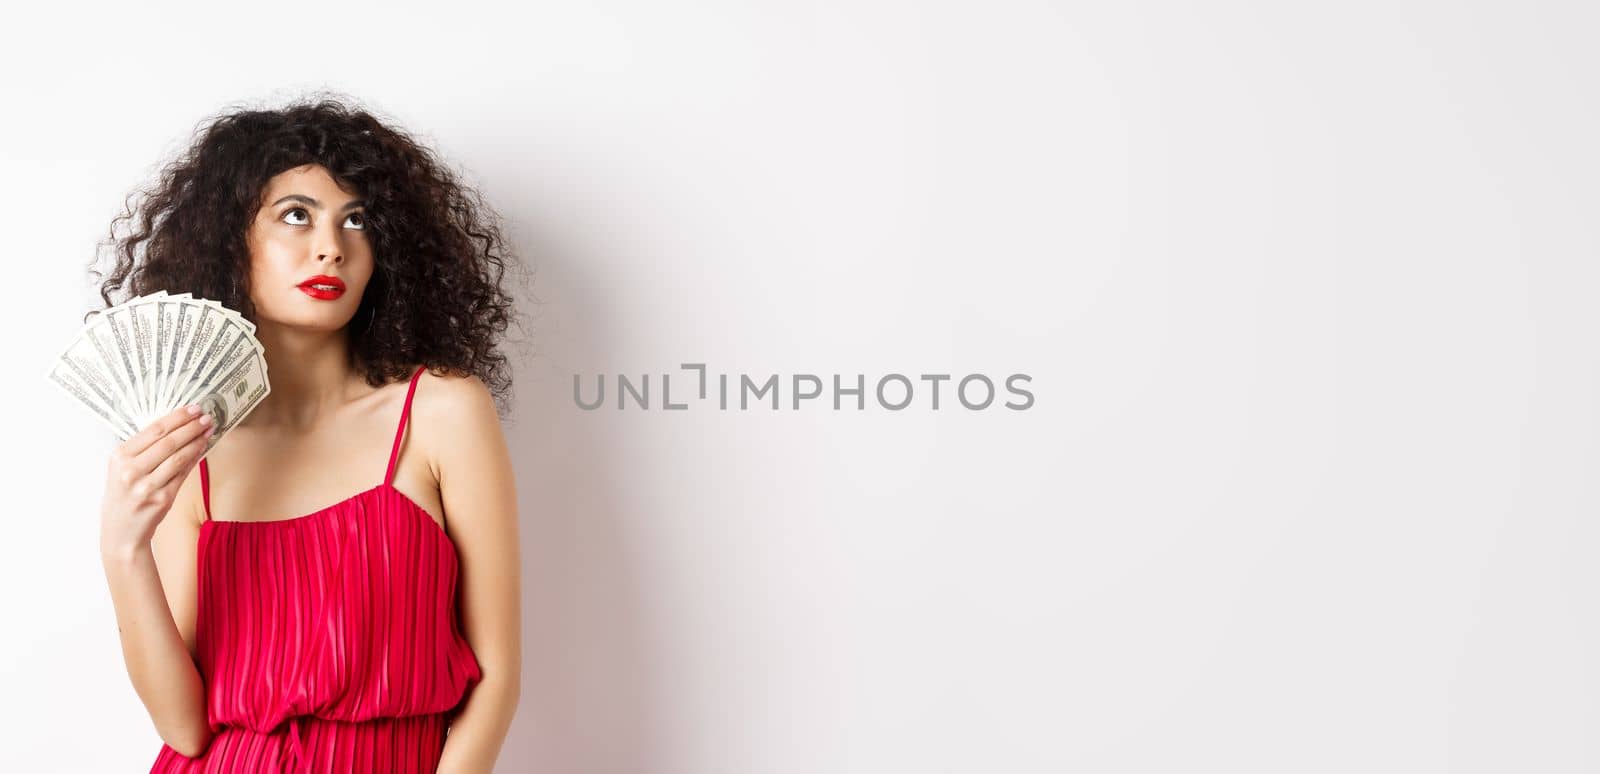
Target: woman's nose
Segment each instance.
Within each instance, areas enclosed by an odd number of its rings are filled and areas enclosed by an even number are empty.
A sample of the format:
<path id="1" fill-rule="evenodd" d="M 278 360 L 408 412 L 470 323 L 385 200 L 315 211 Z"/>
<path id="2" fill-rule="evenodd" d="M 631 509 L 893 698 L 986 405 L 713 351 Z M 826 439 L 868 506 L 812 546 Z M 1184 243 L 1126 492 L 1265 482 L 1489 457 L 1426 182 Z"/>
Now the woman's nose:
<path id="1" fill-rule="evenodd" d="M 341 234 L 337 229 L 331 231 L 325 228 L 319 228 L 315 248 L 318 262 L 337 263 L 342 260 L 343 252 Z"/>
<path id="2" fill-rule="evenodd" d="M 317 258 L 318 262 L 337 263 L 342 260 L 343 251 L 342 246 L 337 238 L 331 237 L 325 237 L 316 247 Z"/>

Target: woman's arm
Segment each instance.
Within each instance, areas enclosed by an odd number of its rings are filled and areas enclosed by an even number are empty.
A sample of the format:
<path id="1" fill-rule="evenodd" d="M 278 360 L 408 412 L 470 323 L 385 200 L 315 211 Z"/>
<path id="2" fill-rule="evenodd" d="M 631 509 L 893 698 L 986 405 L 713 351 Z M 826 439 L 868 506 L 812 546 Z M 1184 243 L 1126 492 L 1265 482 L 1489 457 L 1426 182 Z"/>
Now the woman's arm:
<path id="1" fill-rule="evenodd" d="M 210 742 L 203 681 L 194 659 L 196 555 L 201 504 L 193 465 L 203 447 L 203 425 L 171 415 L 153 425 L 147 437 L 135 436 L 124 450 L 147 449 L 140 457 L 144 463 L 170 460 L 170 464 L 146 474 L 145 481 L 122 479 L 121 473 L 134 470 L 139 461 L 127 456 L 115 460 L 102 533 L 101 558 L 114 607 L 124 661 L 132 683 L 164 743 L 185 756 L 198 757 Z M 176 483 L 176 491 L 151 491 L 148 487 L 174 467 L 186 470 Z M 153 512 L 160 520 L 149 533 L 147 520 Z"/>
<path id="2" fill-rule="evenodd" d="M 450 727 L 437 771 L 441 774 L 491 774 L 520 699 L 520 547 L 514 474 L 498 417 L 488 388 L 476 377 L 433 378 L 425 407 L 419 394 L 414 410 L 421 411 L 434 437 L 430 457 L 438 475 L 448 532 L 459 554 L 464 633 L 482 670 L 482 680 L 469 694 L 463 708 Z"/>

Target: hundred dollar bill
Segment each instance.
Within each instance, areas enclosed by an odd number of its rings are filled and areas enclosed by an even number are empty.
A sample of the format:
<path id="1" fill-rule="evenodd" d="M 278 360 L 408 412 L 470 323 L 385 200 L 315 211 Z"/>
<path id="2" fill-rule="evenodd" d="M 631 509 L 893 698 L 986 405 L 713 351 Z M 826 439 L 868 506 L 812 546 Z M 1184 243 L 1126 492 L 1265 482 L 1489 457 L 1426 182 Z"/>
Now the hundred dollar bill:
<path id="1" fill-rule="evenodd" d="M 158 403 L 166 405 L 163 399 L 165 389 L 166 365 L 169 359 L 168 354 L 175 346 L 172 334 L 172 320 L 168 313 L 170 305 L 164 296 L 153 302 L 156 338 L 155 356 L 153 368 L 155 385 L 154 391 Z"/>
<path id="2" fill-rule="evenodd" d="M 56 361 L 73 374 L 78 384 L 94 396 L 123 423 L 132 425 L 134 420 L 132 414 L 122 402 L 122 397 L 113 380 L 109 377 L 87 330 L 80 332 L 58 357 Z"/>
<path id="3" fill-rule="evenodd" d="M 218 384 L 221 380 L 221 376 L 249 352 L 253 352 L 258 345 L 239 320 L 213 311 L 207 314 L 207 318 L 216 318 L 214 332 L 206 346 L 206 352 L 195 362 L 193 370 L 188 374 L 187 384 L 175 395 L 179 405 L 194 402 L 203 386 Z"/>
<path id="4" fill-rule="evenodd" d="M 107 368 L 109 364 L 103 357 L 94 337 L 100 330 L 91 324 L 80 330 L 58 356 L 52 367 L 52 372 L 58 367 L 71 377 L 71 385 L 62 383 L 63 379 L 52 374 L 51 379 L 75 394 L 79 390 L 94 398 L 99 407 L 112 416 L 114 427 L 134 426 L 133 416 L 124 402 L 122 393 Z"/>
<path id="5" fill-rule="evenodd" d="M 132 413 L 135 425 L 142 427 L 148 423 L 148 409 L 142 395 L 142 385 L 137 377 L 137 370 L 134 365 L 135 353 L 131 320 L 131 312 L 126 306 L 115 306 L 104 311 L 100 318 L 110 333 L 114 348 L 110 353 L 114 358 L 112 365 L 113 369 L 121 367 L 125 385 L 124 399 Z"/>
<path id="6" fill-rule="evenodd" d="M 110 384 L 114 405 L 133 423 L 137 419 L 132 397 L 131 381 L 131 371 L 125 367 L 108 317 L 103 313 L 98 313 L 86 325 L 81 334 L 91 347 L 100 372 Z"/>
<path id="7" fill-rule="evenodd" d="M 158 302 L 162 318 L 166 319 L 171 343 L 165 356 L 166 362 L 161 366 L 162 377 L 159 398 L 163 405 L 174 406 L 179 405 L 173 397 L 183 366 L 192 354 L 191 340 L 194 336 L 197 319 L 206 307 L 195 300 L 191 300 L 188 293 L 173 296 Z"/>
<path id="8" fill-rule="evenodd" d="M 145 413 L 152 420 L 165 413 L 165 408 L 155 401 L 155 349 L 157 345 L 153 300 L 166 293 L 162 290 L 133 299 L 125 304 L 128 308 L 133 342 L 133 362 L 136 379 L 140 387 L 139 396 L 143 400 Z"/>
<path id="9" fill-rule="evenodd" d="M 126 440 L 138 431 L 127 419 L 112 408 L 101 398 L 86 386 L 66 361 L 58 360 L 52 367 L 49 373 L 49 378 L 103 421 L 105 425 L 112 429 L 119 440 Z"/>
<path id="10" fill-rule="evenodd" d="M 204 411 L 213 418 L 216 429 L 207 445 L 207 452 L 271 392 L 267 379 L 266 364 L 261 348 L 246 346 L 242 357 L 215 382 L 208 381 L 201 384 L 192 402 L 198 403 Z"/>
<path id="11" fill-rule="evenodd" d="M 220 302 L 209 299 L 198 299 L 199 303 L 203 304 L 224 315 L 238 322 L 248 331 L 253 335 L 256 330 L 256 326 L 245 318 L 237 311 L 222 305 Z"/>
<path id="12" fill-rule="evenodd" d="M 171 405 L 183 405 L 191 402 L 187 398 L 198 379 L 198 373 L 208 365 L 220 343 L 227 318 L 204 304 L 197 304 L 191 309 L 193 319 L 188 323 L 187 336 L 179 348 L 181 354 L 173 372 L 173 381 L 169 387 L 167 401 Z"/>

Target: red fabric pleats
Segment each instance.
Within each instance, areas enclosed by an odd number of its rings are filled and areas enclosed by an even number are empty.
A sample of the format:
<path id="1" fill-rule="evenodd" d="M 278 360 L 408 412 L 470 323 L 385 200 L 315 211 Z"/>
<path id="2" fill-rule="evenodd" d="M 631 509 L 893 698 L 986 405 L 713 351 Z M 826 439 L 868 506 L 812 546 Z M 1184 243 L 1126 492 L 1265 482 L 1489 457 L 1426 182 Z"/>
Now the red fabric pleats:
<path id="1" fill-rule="evenodd" d="M 448 725 L 482 673 L 460 630 L 457 553 L 451 540 L 428 512 L 390 484 L 419 370 L 412 379 L 384 482 L 312 513 L 286 520 L 255 522 L 206 519 L 198 541 L 196 645 L 199 669 L 206 684 L 208 720 L 215 735 L 205 751 L 192 760 L 163 744 L 150 773 L 207 772 L 282 774 L 309 772 L 432 772 L 436 768 Z"/>

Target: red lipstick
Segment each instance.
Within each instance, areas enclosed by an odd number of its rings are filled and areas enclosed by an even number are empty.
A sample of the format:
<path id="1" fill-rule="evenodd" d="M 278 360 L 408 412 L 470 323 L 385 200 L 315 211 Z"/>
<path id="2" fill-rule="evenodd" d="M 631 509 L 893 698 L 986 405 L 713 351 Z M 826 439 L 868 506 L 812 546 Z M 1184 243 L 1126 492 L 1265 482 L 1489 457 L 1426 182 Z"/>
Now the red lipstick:
<path id="1" fill-rule="evenodd" d="M 346 290 L 344 283 L 339 278 L 328 275 L 316 275 L 308 278 L 298 285 L 301 290 L 314 298 L 322 300 L 333 300 L 339 298 Z"/>

